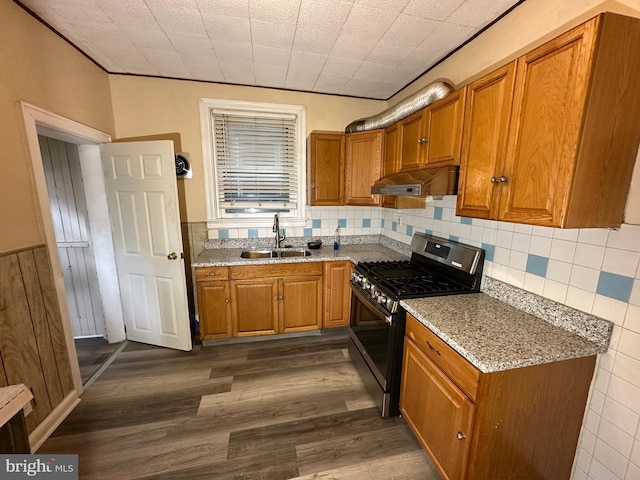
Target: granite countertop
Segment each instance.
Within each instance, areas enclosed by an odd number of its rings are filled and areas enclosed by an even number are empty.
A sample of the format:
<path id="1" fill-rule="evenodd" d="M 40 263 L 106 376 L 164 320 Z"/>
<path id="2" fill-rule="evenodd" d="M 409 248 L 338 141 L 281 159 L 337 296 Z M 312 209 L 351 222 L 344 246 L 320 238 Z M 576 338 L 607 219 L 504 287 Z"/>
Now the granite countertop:
<path id="1" fill-rule="evenodd" d="M 337 253 L 334 253 L 332 245 L 324 245 L 320 248 L 309 250 L 312 254 L 307 257 L 267 258 L 255 259 L 245 259 L 240 256 L 241 252 L 249 248 L 221 248 L 204 250 L 195 260 L 192 264 L 193 267 L 248 265 L 329 261 L 349 260 L 355 263 L 367 261 L 407 260 L 408 257 L 392 249 L 376 243 L 377 244 L 363 244 L 341 245 Z"/>
<path id="2" fill-rule="evenodd" d="M 600 341 L 593 341 L 517 308 L 483 293 L 458 295 L 403 300 L 400 304 L 418 320 L 444 340 L 448 344 L 482 372 L 486 373 L 605 353 L 611 332 L 610 322 L 589 315 L 589 322 L 596 322 L 602 333 Z"/>

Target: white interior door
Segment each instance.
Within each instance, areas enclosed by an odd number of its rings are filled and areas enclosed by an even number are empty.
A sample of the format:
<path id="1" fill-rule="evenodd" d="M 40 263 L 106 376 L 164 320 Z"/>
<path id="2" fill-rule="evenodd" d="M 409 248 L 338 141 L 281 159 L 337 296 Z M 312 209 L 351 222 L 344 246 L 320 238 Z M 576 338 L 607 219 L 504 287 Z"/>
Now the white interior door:
<path id="1" fill-rule="evenodd" d="M 105 179 L 105 187 L 113 231 L 114 246 L 124 314 L 127 338 L 134 341 L 183 350 L 190 350 L 192 346 L 188 308 L 174 159 L 173 143 L 169 141 L 107 143 L 101 147 Z"/>

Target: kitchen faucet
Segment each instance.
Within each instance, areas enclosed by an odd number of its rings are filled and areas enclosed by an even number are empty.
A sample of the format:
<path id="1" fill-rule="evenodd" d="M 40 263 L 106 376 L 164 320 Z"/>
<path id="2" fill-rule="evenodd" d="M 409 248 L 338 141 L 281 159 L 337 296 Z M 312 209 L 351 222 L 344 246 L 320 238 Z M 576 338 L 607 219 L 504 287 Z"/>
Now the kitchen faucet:
<path id="1" fill-rule="evenodd" d="M 274 214 L 274 220 L 273 231 L 275 234 L 275 245 L 277 249 L 282 247 L 281 246 L 281 242 L 285 240 L 286 238 L 285 234 L 280 235 L 279 219 L 278 214 Z"/>

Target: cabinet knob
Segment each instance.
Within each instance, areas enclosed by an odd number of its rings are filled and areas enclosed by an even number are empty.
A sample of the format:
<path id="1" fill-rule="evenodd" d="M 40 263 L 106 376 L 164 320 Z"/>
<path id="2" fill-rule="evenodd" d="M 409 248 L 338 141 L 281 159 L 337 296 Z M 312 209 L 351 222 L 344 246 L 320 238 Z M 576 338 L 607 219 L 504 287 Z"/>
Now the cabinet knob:
<path id="1" fill-rule="evenodd" d="M 277 300 L 275 301 L 279 300 L 279 297 L 278 296 L 274 296 L 274 300 Z"/>
<path id="2" fill-rule="evenodd" d="M 505 176 L 501 176 L 500 178 L 500 182 L 504 183 L 508 182 L 508 178 Z"/>
<path id="3" fill-rule="evenodd" d="M 491 183 L 495 184 L 499 183 L 499 179 L 495 177 L 491 177 Z"/>
<path id="4" fill-rule="evenodd" d="M 226 298 L 225 301 L 225 303 L 230 303 L 230 299 L 228 298 Z"/>
<path id="5" fill-rule="evenodd" d="M 458 432 L 456 436 L 458 440 L 462 440 L 466 439 L 466 437 L 462 432 Z"/>
<path id="6" fill-rule="evenodd" d="M 315 188 L 316 186 L 315 182 L 314 184 L 313 182 L 310 186 L 312 187 L 310 188 Z"/>
<path id="7" fill-rule="evenodd" d="M 420 144 L 423 144 L 428 142 L 428 139 L 424 137 L 423 137 L 418 140 L 419 145 Z"/>

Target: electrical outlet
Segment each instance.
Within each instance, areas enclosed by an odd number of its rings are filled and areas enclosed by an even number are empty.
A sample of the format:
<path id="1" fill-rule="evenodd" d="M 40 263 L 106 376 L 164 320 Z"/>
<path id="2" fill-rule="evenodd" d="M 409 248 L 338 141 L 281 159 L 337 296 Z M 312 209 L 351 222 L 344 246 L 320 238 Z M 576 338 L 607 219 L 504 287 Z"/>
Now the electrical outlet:
<path id="1" fill-rule="evenodd" d="M 398 226 L 401 226 L 402 224 L 402 217 L 403 216 L 399 215 L 398 214 L 397 221 Z"/>

